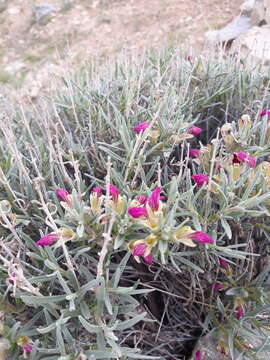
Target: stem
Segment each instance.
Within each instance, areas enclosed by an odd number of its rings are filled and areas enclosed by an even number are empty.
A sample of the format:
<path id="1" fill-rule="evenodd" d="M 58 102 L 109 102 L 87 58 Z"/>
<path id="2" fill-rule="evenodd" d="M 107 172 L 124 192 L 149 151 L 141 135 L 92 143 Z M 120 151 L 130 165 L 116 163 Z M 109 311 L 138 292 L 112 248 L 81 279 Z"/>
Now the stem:
<path id="1" fill-rule="evenodd" d="M 215 160 L 217 152 L 219 135 L 220 131 L 220 128 L 218 128 L 217 136 L 215 140 L 214 141 L 214 146 L 213 153 L 211 161 L 211 165 L 209 177 L 209 182 L 207 188 L 206 200 L 205 217 L 204 228 L 204 232 L 207 232 L 208 219 L 210 208 L 210 192 L 212 179 L 214 171 Z"/>
<path id="2" fill-rule="evenodd" d="M 107 166 L 108 169 L 106 177 L 106 190 L 105 209 L 105 213 L 107 216 L 108 220 L 105 224 L 105 232 L 102 234 L 104 238 L 104 240 L 102 248 L 99 254 L 99 261 L 97 267 L 97 278 L 103 276 L 103 270 L 105 258 L 107 254 L 108 250 L 109 243 L 111 242 L 112 238 L 111 239 L 111 234 L 116 215 L 115 214 L 114 212 L 112 215 L 109 205 L 109 200 L 110 193 L 109 195 L 110 176 L 112 164 L 111 163 L 111 159 L 109 156 Z"/>

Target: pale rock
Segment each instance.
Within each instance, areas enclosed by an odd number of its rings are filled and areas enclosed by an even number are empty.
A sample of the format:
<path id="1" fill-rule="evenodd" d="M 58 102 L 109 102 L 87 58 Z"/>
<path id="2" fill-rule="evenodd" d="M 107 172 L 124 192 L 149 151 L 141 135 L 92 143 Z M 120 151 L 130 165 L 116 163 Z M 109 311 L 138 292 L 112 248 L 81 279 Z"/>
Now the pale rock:
<path id="1" fill-rule="evenodd" d="M 270 64 L 270 26 L 266 25 L 261 27 L 254 26 L 247 32 L 239 36 L 234 42 L 232 46 L 232 52 L 238 52 L 240 57 L 244 58 L 249 60 L 252 64 L 266 64 L 264 65 Z"/>
<path id="2" fill-rule="evenodd" d="M 206 41 L 209 43 L 216 44 L 229 41 L 235 39 L 242 34 L 247 32 L 250 28 L 254 26 L 258 26 L 266 24 L 270 24 L 270 0 L 246 0 L 240 7 L 240 15 L 238 16 L 223 28 L 219 30 L 206 32 L 205 35 Z"/>
<path id="3" fill-rule="evenodd" d="M 251 17 L 252 25 L 259 25 L 267 23 L 269 24 L 270 22 L 270 0 L 256 0 L 253 8 L 251 13 Z"/>
<path id="4" fill-rule="evenodd" d="M 230 23 L 220 30 L 210 31 L 206 32 L 205 35 L 206 41 L 210 43 L 220 43 L 224 42 L 229 41 L 236 38 L 238 36 L 249 29 L 250 29 L 251 25 L 251 20 L 249 17 L 245 16 L 238 16 Z"/>

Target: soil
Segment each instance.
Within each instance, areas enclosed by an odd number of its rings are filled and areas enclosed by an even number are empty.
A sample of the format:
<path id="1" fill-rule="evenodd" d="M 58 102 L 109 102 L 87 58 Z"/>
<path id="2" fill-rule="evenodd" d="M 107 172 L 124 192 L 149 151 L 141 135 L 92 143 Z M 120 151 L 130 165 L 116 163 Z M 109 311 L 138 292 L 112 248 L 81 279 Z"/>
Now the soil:
<path id="1" fill-rule="evenodd" d="M 186 43 L 200 51 L 203 45 L 205 31 L 222 27 L 239 13 L 239 7 L 243 0 L 188 0 L 51 0 L 47 1 L 19 0 L 0 0 L 0 86 L 9 86 L 35 98 L 41 90 L 50 86 L 50 74 L 62 75 L 63 69 L 63 60 L 70 65 L 77 65 L 94 56 L 112 57 L 124 50 L 129 53 L 139 52 L 146 47 L 158 48 L 168 42 Z M 54 5 L 55 11 L 43 20 L 42 24 L 38 23 L 33 12 L 35 5 Z"/>

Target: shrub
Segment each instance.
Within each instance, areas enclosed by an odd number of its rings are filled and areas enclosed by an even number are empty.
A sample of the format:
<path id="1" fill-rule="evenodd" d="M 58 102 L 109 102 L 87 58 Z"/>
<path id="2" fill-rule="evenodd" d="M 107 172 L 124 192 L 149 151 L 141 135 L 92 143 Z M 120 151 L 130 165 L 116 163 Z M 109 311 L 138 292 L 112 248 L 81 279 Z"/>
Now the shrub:
<path id="1" fill-rule="evenodd" d="M 183 359 L 189 356 L 197 339 L 212 328 L 217 334 L 220 352 L 235 358 L 240 354 L 245 358 L 254 358 L 258 351 L 269 346 L 267 336 L 269 305 L 269 265 L 263 264 L 268 261 L 270 181 L 268 104 L 269 74 L 266 69 L 240 64 L 232 57 L 222 59 L 186 58 L 176 50 L 167 49 L 159 53 L 150 53 L 131 61 L 124 58 L 109 66 L 86 68 L 78 73 L 66 76 L 56 92 L 31 108 L 16 106 L 2 114 L 0 126 L 2 134 L 0 153 L 1 207 L 1 252 L 2 294 L 1 309 L 5 324 L 1 328 L 3 350 L 11 359 Z M 245 341 L 245 333 L 258 338 L 260 345 L 252 347 Z"/>

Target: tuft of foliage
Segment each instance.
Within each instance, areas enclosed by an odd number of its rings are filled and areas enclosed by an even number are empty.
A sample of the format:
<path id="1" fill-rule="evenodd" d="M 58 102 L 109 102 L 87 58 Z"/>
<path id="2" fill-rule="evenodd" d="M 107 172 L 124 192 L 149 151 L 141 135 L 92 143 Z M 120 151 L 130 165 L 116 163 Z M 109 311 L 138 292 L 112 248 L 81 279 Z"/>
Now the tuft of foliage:
<path id="1" fill-rule="evenodd" d="M 1 239 L 0 243 L 1 301 L 0 352 L 11 359 L 60 360 L 99 359 L 183 359 L 190 355 L 198 338 L 211 330 L 216 333 L 219 351 L 235 359 L 256 359 L 259 352 L 269 349 L 268 331 L 270 304 L 269 278 L 270 144 L 270 111 L 261 109 L 269 107 L 269 69 L 242 64 L 232 57 L 187 57 L 176 49 L 166 49 L 158 53 L 148 53 L 135 59 L 122 58 L 113 64 L 88 66 L 76 74 L 67 74 L 51 97 L 29 107 L 8 104 L 0 116 L 0 197 Z M 249 336 L 258 339 L 258 345 L 252 346 L 245 340 Z"/>

